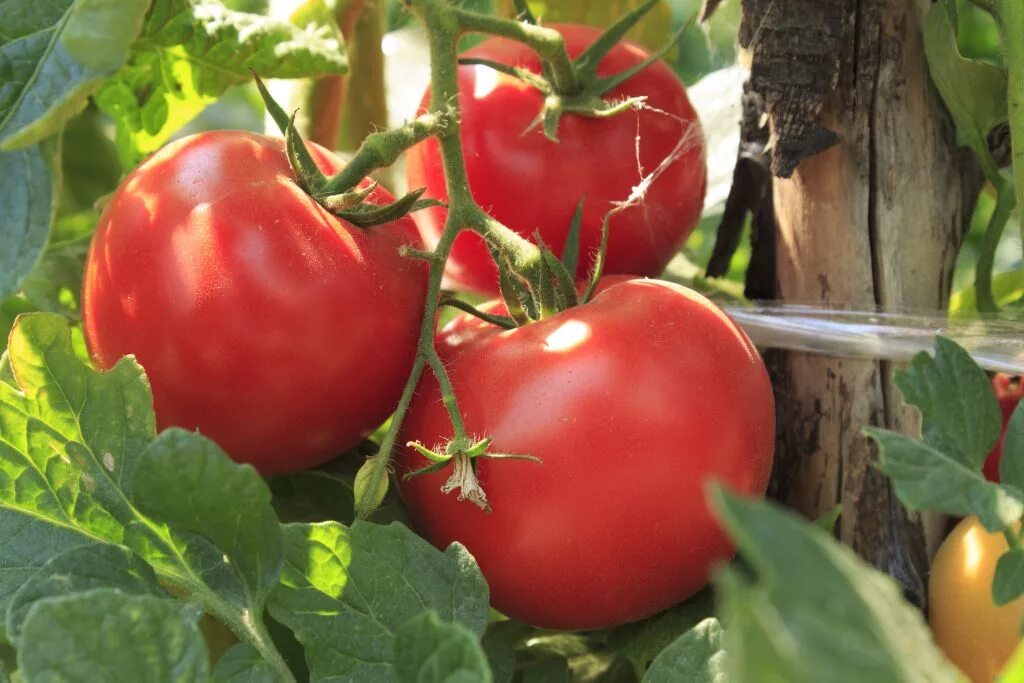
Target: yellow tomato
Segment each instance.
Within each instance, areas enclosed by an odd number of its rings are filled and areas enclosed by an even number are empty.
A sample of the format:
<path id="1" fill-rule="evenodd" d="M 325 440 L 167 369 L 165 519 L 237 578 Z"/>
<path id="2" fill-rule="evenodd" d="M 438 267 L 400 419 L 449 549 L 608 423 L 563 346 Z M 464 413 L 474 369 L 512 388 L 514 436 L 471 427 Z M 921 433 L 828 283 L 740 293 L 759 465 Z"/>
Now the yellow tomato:
<path id="1" fill-rule="evenodd" d="M 970 677 L 973 683 L 991 683 L 1009 659 L 1021 638 L 1021 628 L 1024 621 L 1024 597 L 998 608 L 992 600 L 992 584 L 998 558 L 1009 549 L 1003 534 L 987 532 L 975 516 L 971 516 L 960 522 L 939 549 L 932 566 L 929 582 L 929 619 L 936 641 L 951 661 Z"/>

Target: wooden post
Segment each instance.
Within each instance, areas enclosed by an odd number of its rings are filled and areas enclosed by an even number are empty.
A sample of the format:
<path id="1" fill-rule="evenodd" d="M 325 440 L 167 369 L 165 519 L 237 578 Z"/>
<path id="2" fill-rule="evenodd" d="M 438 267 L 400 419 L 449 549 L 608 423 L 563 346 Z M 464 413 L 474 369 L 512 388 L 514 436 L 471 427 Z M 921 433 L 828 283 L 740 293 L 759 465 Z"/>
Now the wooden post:
<path id="1" fill-rule="evenodd" d="M 771 117 L 774 171 L 789 178 L 775 178 L 772 192 L 775 214 L 775 281 L 754 286 L 786 301 L 837 307 L 907 307 L 941 311 L 948 303 L 955 257 L 967 228 L 979 184 L 978 175 L 969 155 L 956 147 L 952 126 L 929 80 L 920 27 L 931 2 L 923 0 L 744 0 L 744 24 L 740 38 L 753 54 L 752 86 L 765 100 Z M 776 388 L 779 422 L 777 461 L 770 495 L 814 518 L 838 503 L 844 504 L 837 535 L 871 563 L 897 578 L 919 605 L 925 600 L 927 563 L 941 534 L 940 519 L 912 516 L 898 503 L 886 479 L 871 466 L 876 454 L 861 430 L 871 424 L 914 433 L 920 428 L 916 415 L 903 409 L 890 363 L 770 351 L 769 362 Z"/>

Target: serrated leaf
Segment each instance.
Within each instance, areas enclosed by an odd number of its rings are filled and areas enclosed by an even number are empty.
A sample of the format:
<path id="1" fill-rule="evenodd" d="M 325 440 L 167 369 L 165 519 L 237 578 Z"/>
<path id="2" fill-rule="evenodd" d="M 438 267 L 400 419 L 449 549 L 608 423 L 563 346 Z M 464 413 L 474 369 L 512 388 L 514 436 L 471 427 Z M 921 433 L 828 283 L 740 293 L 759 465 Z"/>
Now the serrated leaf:
<path id="1" fill-rule="evenodd" d="M 6 620 L 7 635 L 15 645 L 19 642 L 23 623 L 33 605 L 41 600 L 101 588 L 116 588 L 127 594 L 145 594 L 166 597 L 159 585 L 151 567 L 124 547 L 115 545 L 96 544 L 71 549 L 54 556 L 48 561 L 14 594 L 7 609 Z"/>
<path id="2" fill-rule="evenodd" d="M 942 2 L 932 5 L 924 20 L 923 31 L 925 54 L 932 80 L 951 114 L 956 125 L 958 143 L 972 149 L 982 161 L 983 168 L 991 181 L 998 172 L 989 152 L 987 139 L 990 131 L 998 124 L 1007 120 L 1007 75 L 1005 70 L 992 64 L 964 58 L 959 51 L 955 29 Z"/>
<path id="3" fill-rule="evenodd" d="M 1006 528 L 1024 514 L 1024 495 L 1013 487 L 989 482 L 977 471 L 970 469 L 944 453 L 896 432 L 869 427 L 864 432 L 878 443 L 880 450 L 878 468 L 889 477 L 900 501 L 911 510 L 932 510 L 959 516 L 976 515 L 988 531 L 999 531 Z"/>
<path id="4" fill-rule="evenodd" d="M 286 564 L 278 588 L 272 593 L 269 605 L 273 618 L 292 629 L 305 648 L 312 681 L 337 680 L 396 681 L 393 657 L 395 630 L 425 609 L 435 609 L 442 620 L 460 623 L 477 635 L 485 629 L 488 610 L 488 590 L 474 560 L 462 546 L 454 544 L 442 553 L 400 523 L 383 526 L 357 521 L 350 529 L 333 522 L 312 525 L 294 524 L 284 526 Z"/>
<path id="5" fill-rule="evenodd" d="M 476 634 L 460 624 L 442 621 L 434 610 L 428 610 L 406 622 L 396 630 L 394 645 L 395 672 L 399 683 L 489 683 L 494 680 Z"/>
<path id="6" fill-rule="evenodd" d="M 993 599 L 996 605 L 1006 605 L 1024 594 L 1024 549 L 1018 548 L 1013 548 L 999 557 L 996 567 L 992 591 Z"/>
<path id="7" fill-rule="evenodd" d="M 10 149 L 34 144 L 58 132 L 65 122 L 82 108 L 91 94 L 126 62 L 131 44 L 139 34 L 150 0 L 50 0 L 46 2 L 23 0 L 4 3 L 3 9 L 4 29 L 0 37 L 0 63 L 5 86 L 0 92 L 0 149 Z"/>
<path id="8" fill-rule="evenodd" d="M 754 583 L 745 582 L 735 569 L 723 575 L 718 584 L 725 594 L 726 649 L 729 654 L 729 683 L 821 683 L 859 683 L 960 682 L 960 674 L 937 650 L 921 614 L 904 600 L 895 581 L 871 568 L 820 528 L 771 503 L 743 499 L 719 488 L 712 495 L 720 518 L 752 572 Z"/>
<path id="9" fill-rule="evenodd" d="M 23 280 L 32 270 L 44 252 L 55 219 L 60 192 L 60 169 L 56 161 L 59 151 L 59 141 L 55 139 L 20 150 L 0 152 L 0 212 L 0 242 L 4 247 L 0 252 L 0 299 L 5 298 L 18 290 Z"/>
<path id="10" fill-rule="evenodd" d="M 278 683 L 278 676 L 271 667 L 252 646 L 241 643 L 234 646 L 219 659 L 215 667 L 212 678 L 212 683 Z"/>
<path id="11" fill-rule="evenodd" d="M 95 683 L 99 681 L 130 681 L 138 683 L 206 683 L 209 679 L 208 657 L 197 623 L 201 611 L 193 605 L 165 598 L 125 594 L 113 589 L 100 589 L 41 601 L 32 607 L 24 624 L 22 646 L 19 651 L 19 672 L 28 683 L 39 681 L 60 681 L 64 683 Z"/>
<path id="12" fill-rule="evenodd" d="M 208 559 L 198 563 L 197 571 L 208 585 L 243 609 L 251 607 L 261 614 L 266 597 L 277 582 L 283 562 L 280 525 L 270 504 L 270 488 L 251 466 L 234 463 L 211 441 L 197 434 L 178 429 L 170 429 L 161 433 L 140 455 L 130 486 L 133 501 L 141 512 L 172 527 L 172 534 L 186 557 Z"/>
<path id="13" fill-rule="evenodd" d="M 642 679 L 643 683 L 669 683 L 682 680 L 694 683 L 726 683 L 726 667 L 725 654 L 722 648 L 722 629 L 717 619 L 709 618 L 704 620 L 677 639 L 654 659 L 649 669 Z"/>
<path id="14" fill-rule="evenodd" d="M 1012 414 L 1004 435 L 999 467 L 1000 481 L 1024 491 L 1024 403 L 1018 403 Z"/>
<path id="15" fill-rule="evenodd" d="M 923 352 L 915 356 L 907 370 L 897 373 L 895 381 L 902 393 L 906 403 L 916 406 L 921 411 L 923 420 L 922 435 L 925 442 L 971 469 L 980 469 L 984 461 L 1000 434 L 1002 425 L 1001 414 L 987 376 L 964 349 L 948 339 L 936 337 L 934 358 Z"/>
<path id="16" fill-rule="evenodd" d="M 337 26 L 298 27 L 286 21 L 230 10 L 215 2 L 190 2 L 186 0 L 155 0 L 153 8 L 147 17 L 142 36 L 125 67 L 105 85 L 97 97 L 98 105 L 116 118 L 118 143 L 124 161 L 133 162 L 162 145 L 174 132 L 230 87 L 250 80 L 252 69 L 265 78 L 293 78 L 344 73 L 347 67 Z"/>
<path id="17" fill-rule="evenodd" d="M 18 576 L 69 546 L 98 541 L 126 545 L 153 567 L 161 580 L 190 595 L 240 635 L 263 639 L 262 622 L 251 615 L 261 614 L 267 591 L 274 584 L 281 559 L 280 541 L 267 487 L 251 469 L 234 464 L 218 449 L 200 436 L 171 430 L 154 441 L 152 398 L 142 369 L 130 358 L 121 359 L 109 372 L 94 372 L 75 356 L 67 321 L 56 314 L 21 315 L 10 337 L 9 356 L 17 387 L 0 382 L 0 533 L 17 541 L 0 545 L 0 566 L 12 565 Z M 146 500 L 127 498 L 129 485 L 145 490 Z M 143 508 L 176 526 L 171 530 L 140 512 Z M 0 582 L 0 597 L 13 588 L 5 575 Z"/>
<path id="18" fill-rule="evenodd" d="M 654 658 L 678 638 L 689 631 L 699 623 L 714 613 L 714 604 L 711 590 L 704 590 L 680 604 L 642 621 L 624 625 L 611 630 L 608 636 L 608 646 L 629 660 L 640 677 Z"/>
<path id="19" fill-rule="evenodd" d="M 155 430 L 149 389 L 140 367 L 133 360 L 123 359 L 111 371 L 100 374 L 85 367 L 74 355 L 67 321 L 53 314 L 31 314 L 20 317 L 10 337 L 9 349 L 11 368 L 21 390 L 0 383 L 0 508 L 92 539 L 121 543 L 125 525 L 136 516 L 119 488 L 135 455 L 152 439 Z"/>

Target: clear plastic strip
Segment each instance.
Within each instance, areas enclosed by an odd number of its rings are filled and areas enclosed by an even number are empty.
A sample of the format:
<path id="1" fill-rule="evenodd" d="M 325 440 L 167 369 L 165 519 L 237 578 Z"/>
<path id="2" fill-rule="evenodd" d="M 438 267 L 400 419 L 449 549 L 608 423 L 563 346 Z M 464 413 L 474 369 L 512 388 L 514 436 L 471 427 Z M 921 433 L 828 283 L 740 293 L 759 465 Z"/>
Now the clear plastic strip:
<path id="1" fill-rule="evenodd" d="M 1024 321 L 995 316 L 966 320 L 950 320 L 942 313 L 915 311 L 827 309 L 813 306 L 779 303 L 760 303 L 750 306 L 726 306 L 725 310 L 746 332 L 758 347 L 775 348 L 834 356 L 897 361 L 907 361 L 920 351 L 932 351 L 936 335 L 948 337 L 969 351 L 977 363 L 988 370 L 1017 375 L 1024 374 Z"/>

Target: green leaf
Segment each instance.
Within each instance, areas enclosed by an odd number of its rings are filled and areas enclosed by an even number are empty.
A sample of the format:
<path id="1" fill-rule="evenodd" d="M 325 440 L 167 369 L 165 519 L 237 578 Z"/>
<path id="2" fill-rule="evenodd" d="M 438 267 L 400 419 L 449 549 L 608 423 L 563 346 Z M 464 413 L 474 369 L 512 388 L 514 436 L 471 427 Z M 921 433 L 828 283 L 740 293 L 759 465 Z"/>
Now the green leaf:
<path id="1" fill-rule="evenodd" d="M 269 483 L 273 496 L 273 505 L 280 520 L 288 522 L 316 522 L 333 520 L 348 524 L 354 520 L 354 509 L 353 476 L 337 471 L 329 467 L 303 471 L 271 478 Z"/>
<path id="2" fill-rule="evenodd" d="M 299 28 L 286 21 L 230 10 L 215 2 L 191 2 L 187 0 L 155 0 L 153 8 L 147 17 L 142 36 L 125 67 L 107 83 L 97 97 L 100 107 L 116 118 L 118 144 L 123 161 L 132 163 L 161 146 L 171 135 L 231 86 L 250 81 L 252 69 L 265 78 L 291 78 L 344 73 L 347 67 L 337 26 Z"/>
<path id="3" fill-rule="evenodd" d="M 60 146 L 57 138 L 38 145 L 14 151 L 0 152 L 0 217 L 0 242 L 4 247 L 0 252 L 0 298 L 5 298 L 18 290 L 22 281 L 31 271 L 42 255 L 55 219 L 59 196 L 60 171 L 56 161 Z"/>
<path id="4" fill-rule="evenodd" d="M 396 680 L 393 660 L 395 632 L 402 624 L 426 609 L 435 609 L 442 620 L 461 623 L 476 635 L 484 632 L 488 610 L 488 590 L 474 560 L 462 546 L 454 544 L 442 553 L 400 523 L 384 526 L 358 521 L 350 529 L 334 522 L 311 525 L 295 524 L 284 526 L 286 564 L 279 587 L 272 593 L 269 605 L 273 618 L 292 629 L 305 648 L 312 680 Z"/>
<path id="5" fill-rule="evenodd" d="M 442 621 L 434 610 L 428 610 L 399 627 L 395 634 L 394 647 L 395 671 L 399 683 L 489 683 L 494 680 L 476 634 L 460 624 Z"/>
<path id="6" fill-rule="evenodd" d="M 172 428 L 160 434 L 140 456 L 130 483 L 133 501 L 141 512 L 169 525 L 179 548 L 208 586 L 243 610 L 251 607 L 259 614 L 271 589 L 276 585 L 284 561 L 280 527 L 270 503 L 270 488 L 251 466 L 234 463 L 211 441 L 197 434 Z"/>
<path id="7" fill-rule="evenodd" d="M 905 602 L 895 581 L 871 568 L 823 530 L 772 503 L 744 499 L 719 488 L 712 493 L 721 520 L 750 568 L 754 581 L 747 582 L 736 569 L 725 572 L 717 582 L 723 598 L 730 683 L 821 683 L 892 683 L 961 681 L 959 674 L 938 652 L 920 612 Z"/>
<path id="8" fill-rule="evenodd" d="M 67 123 L 62 135 L 62 151 L 61 162 L 64 182 L 61 208 L 63 213 L 74 213 L 92 209 L 99 199 L 115 190 L 121 178 L 122 172 L 113 140 L 108 135 L 109 122 L 95 106 L 90 106 Z"/>
<path id="9" fill-rule="evenodd" d="M 64 683 L 95 683 L 99 681 L 130 681 L 134 683 L 206 683 L 209 679 L 207 652 L 197 625 L 200 610 L 193 605 L 174 600 L 145 595 L 128 595 L 113 589 L 99 589 L 38 602 L 30 611 L 24 624 L 22 646 L 19 652 L 19 670 L 26 682 L 57 681 Z"/>
<path id="10" fill-rule="evenodd" d="M 129 594 L 145 594 L 166 597 L 159 585 L 151 567 L 123 546 L 95 544 L 74 548 L 54 556 L 41 567 L 14 595 L 9 604 L 6 619 L 7 635 L 14 643 L 18 645 L 23 623 L 34 604 L 41 600 L 101 588 L 116 588 Z"/>
<path id="11" fill-rule="evenodd" d="M 524 631 L 529 633 L 531 628 L 520 623 L 506 620 L 489 623 L 481 641 L 481 645 L 488 662 L 495 683 L 512 683 L 516 667 L 516 644 L 523 636 Z"/>
<path id="12" fill-rule="evenodd" d="M 127 61 L 130 46 L 140 31 L 149 0 L 13 0 L 3 4 L 4 29 L 0 39 L 0 63 L 4 64 L 4 88 L 0 94 L 0 149 L 23 147 L 40 141 L 57 133 L 66 121 L 85 106 L 88 96 Z"/>
<path id="13" fill-rule="evenodd" d="M 926 443 L 971 469 L 979 469 L 998 438 L 1002 427 L 1001 413 L 986 374 L 973 360 L 966 351 L 950 340 L 938 336 L 934 358 L 923 352 L 915 356 L 909 367 L 896 375 L 896 382 L 906 402 L 919 408 L 923 419 L 922 435 Z"/>
<path id="14" fill-rule="evenodd" d="M 253 647 L 247 644 L 241 643 L 234 646 L 223 655 L 217 663 L 212 676 L 212 683 L 278 683 L 278 677 L 272 668 Z"/>
<path id="15" fill-rule="evenodd" d="M 270 504 L 270 490 L 249 466 L 235 465 L 217 447 L 201 436 L 172 429 L 155 440 L 151 393 L 140 366 L 128 357 L 106 373 L 94 372 L 75 357 L 67 321 L 53 314 L 21 315 L 10 337 L 9 358 L 18 388 L 0 382 L 0 530 L 12 543 L 0 544 L 0 566 L 11 566 L 24 582 L 24 574 L 67 547 L 98 541 L 127 545 L 152 566 L 161 580 L 190 595 L 242 637 L 261 638 L 263 604 L 282 563 L 280 530 Z M 0 573 L 0 600 L 16 588 Z M 169 529 L 145 514 L 174 525 Z"/>
<path id="16" fill-rule="evenodd" d="M 1018 403 L 1011 416 L 1004 435 L 999 467 L 1000 481 L 1005 484 L 1011 485 L 1024 491 L 1024 403 Z"/>
<path id="17" fill-rule="evenodd" d="M 968 468 L 944 453 L 896 432 L 868 427 L 864 432 L 878 443 L 880 450 L 878 468 L 889 477 L 900 501 L 909 508 L 915 510 L 932 510 L 958 516 L 976 515 L 988 531 L 1001 531 L 1019 519 L 1024 512 L 1024 495 L 1013 487 L 989 482 L 977 471 Z"/>
<path id="18" fill-rule="evenodd" d="M 32 519 L 16 522 L 43 535 L 37 540 L 45 548 L 47 534 L 67 538 L 69 531 L 87 539 L 121 543 L 125 524 L 137 517 L 120 489 L 130 462 L 153 437 L 154 425 L 149 388 L 137 362 L 123 358 L 111 371 L 101 374 L 87 368 L 74 356 L 68 322 L 53 314 L 30 314 L 21 316 L 10 337 L 9 352 L 12 369 L 20 390 L 0 382 L 0 507 L 8 524 L 21 517 Z M 55 529 L 40 532 L 47 524 Z"/>
<path id="19" fill-rule="evenodd" d="M 997 563 L 993 585 L 993 598 L 996 605 L 1006 605 L 1024 594 L 1024 549 L 1014 548 L 1001 555 Z"/>
<path id="20" fill-rule="evenodd" d="M 669 683 L 682 680 L 694 683 L 726 683 L 725 668 L 725 654 L 722 648 L 722 630 L 717 618 L 708 618 L 680 637 L 655 658 L 643 679 L 643 683 Z"/>
<path id="21" fill-rule="evenodd" d="M 714 604 L 711 590 L 704 590 L 684 602 L 647 619 L 615 628 L 609 632 L 608 646 L 629 660 L 640 678 L 654 658 L 677 639 L 714 613 Z"/>
<path id="22" fill-rule="evenodd" d="M 990 131 L 998 124 L 1007 120 L 1007 75 L 1004 69 L 988 63 L 964 58 L 959 52 L 956 33 L 943 3 L 934 3 L 925 18 L 923 29 L 925 54 L 932 80 L 956 123 L 958 142 L 970 148 L 978 155 L 987 177 L 992 181 L 998 174 L 998 170 L 988 150 L 987 138 Z"/>

